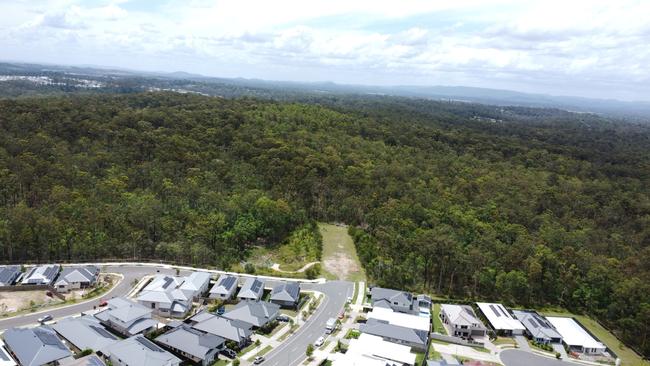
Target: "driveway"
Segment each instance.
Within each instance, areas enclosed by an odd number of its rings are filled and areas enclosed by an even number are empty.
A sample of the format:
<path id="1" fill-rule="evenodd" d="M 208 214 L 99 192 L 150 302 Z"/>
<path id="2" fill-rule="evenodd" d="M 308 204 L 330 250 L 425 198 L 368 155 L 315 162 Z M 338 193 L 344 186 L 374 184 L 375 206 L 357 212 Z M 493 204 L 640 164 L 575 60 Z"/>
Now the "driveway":
<path id="1" fill-rule="evenodd" d="M 500 356 L 502 363 L 506 366 L 560 366 L 574 365 L 577 366 L 578 364 L 566 361 L 562 361 L 537 355 L 533 353 L 519 350 L 505 350 L 501 352 Z"/>
<path id="2" fill-rule="evenodd" d="M 526 337 L 522 335 L 517 335 L 516 337 L 515 335 L 515 340 L 521 350 L 529 352 L 532 352 L 530 346 Z"/>

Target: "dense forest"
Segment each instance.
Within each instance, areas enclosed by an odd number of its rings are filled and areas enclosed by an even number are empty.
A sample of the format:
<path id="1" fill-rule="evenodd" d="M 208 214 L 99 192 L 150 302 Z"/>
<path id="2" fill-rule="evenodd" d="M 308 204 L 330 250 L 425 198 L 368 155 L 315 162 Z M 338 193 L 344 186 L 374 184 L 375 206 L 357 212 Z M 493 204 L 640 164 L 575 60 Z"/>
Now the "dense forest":
<path id="1" fill-rule="evenodd" d="M 0 101 L 0 261 L 10 262 L 123 258 L 160 259 L 226 268 L 243 262 L 253 246 L 271 246 L 310 234 L 315 220 L 348 222 L 360 256 L 372 283 L 463 298 L 501 300 L 509 304 L 524 306 L 557 305 L 595 315 L 612 327 L 623 340 L 650 356 L 650 135 L 648 126 L 614 122 L 598 116 L 543 109 L 497 107 L 374 96 L 303 97 L 299 103 L 242 98 L 228 99 L 167 93 L 38 98 Z"/>

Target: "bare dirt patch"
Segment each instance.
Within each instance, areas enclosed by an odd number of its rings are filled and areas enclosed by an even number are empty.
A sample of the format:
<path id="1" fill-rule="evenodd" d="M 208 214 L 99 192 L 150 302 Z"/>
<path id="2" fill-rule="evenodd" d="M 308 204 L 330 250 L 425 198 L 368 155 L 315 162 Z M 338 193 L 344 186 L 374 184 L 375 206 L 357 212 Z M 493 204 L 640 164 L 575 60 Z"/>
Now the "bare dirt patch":
<path id="1" fill-rule="evenodd" d="M 35 307 L 48 306 L 64 302 L 56 297 L 48 297 L 45 290 L 39 290 L 37 291 L 28 291 L 6 292 L 0 292 L 0 316 L 4 315 L 4 314 L 16 312 L 29 309 Z"/>
<path id="2" fill-rule="evenodd" d="M 325 273 L 329 274 L 336 279 L 354 281 L 365 281 L 365 273 L 360 263 L 351 237 L 348 235 L 347 226 L 342 225 L 322 224 L 318 224 L 323 238 L 323 269 Z"/>

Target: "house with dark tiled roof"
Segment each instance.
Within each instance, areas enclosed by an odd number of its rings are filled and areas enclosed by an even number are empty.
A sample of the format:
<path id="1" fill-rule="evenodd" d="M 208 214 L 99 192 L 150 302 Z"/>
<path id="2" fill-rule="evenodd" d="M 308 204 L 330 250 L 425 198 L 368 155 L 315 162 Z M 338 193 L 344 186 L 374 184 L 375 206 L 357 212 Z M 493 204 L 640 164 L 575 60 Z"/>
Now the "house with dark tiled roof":
<path id="1" fill-rule="evenodd" d="M 212 365 L 217 358 L 218 353 L 225 347 L 225 342 L 224 338 L 192 328 L 188 325 L 183 325 L 170 330 L 154 340 L 163 346 L 195 363 L 205 366 Z"/>
<path id="2" fill-rule="evenodd" d="M 72 352 L 66 347 L 53 330 L 46 326 L 34 328 L 12 328 L 7 330 L 3 335 L 5 343 L 8 349 L 19 362 L 23 366 L 37 366 L 55 364 L 62 360 L 71 358 Z"/>
<path id="3" fill-rule="evenodd" d="M 300 295 L 300 285 L 296 282 L 281 282 L 273 288 L 271 293 L 270 302 L 280 305 L 282 307 L 293 308 L 297 307 Z"/>

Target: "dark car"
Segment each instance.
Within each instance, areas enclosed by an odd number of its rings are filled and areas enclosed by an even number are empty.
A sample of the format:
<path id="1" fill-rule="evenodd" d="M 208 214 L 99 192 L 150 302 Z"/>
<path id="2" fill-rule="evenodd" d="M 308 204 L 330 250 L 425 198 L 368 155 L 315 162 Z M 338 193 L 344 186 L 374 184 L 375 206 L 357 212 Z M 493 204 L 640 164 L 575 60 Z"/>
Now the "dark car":
<path id="1" fill-rule="evenodd" d="M 290 317 L 287 315 L 283 314 L 276 316 L 276 320 L 280 321 L 281 322 L 288 322 L 290 321 Z"/>
<path id="2" fill-rule="evenodd" d="M 226 348 L 220 351 L 221 354 L 229 358 L 234 359 L 237 357 L 237 353 L 233 350 L 228 348 Z"/>

